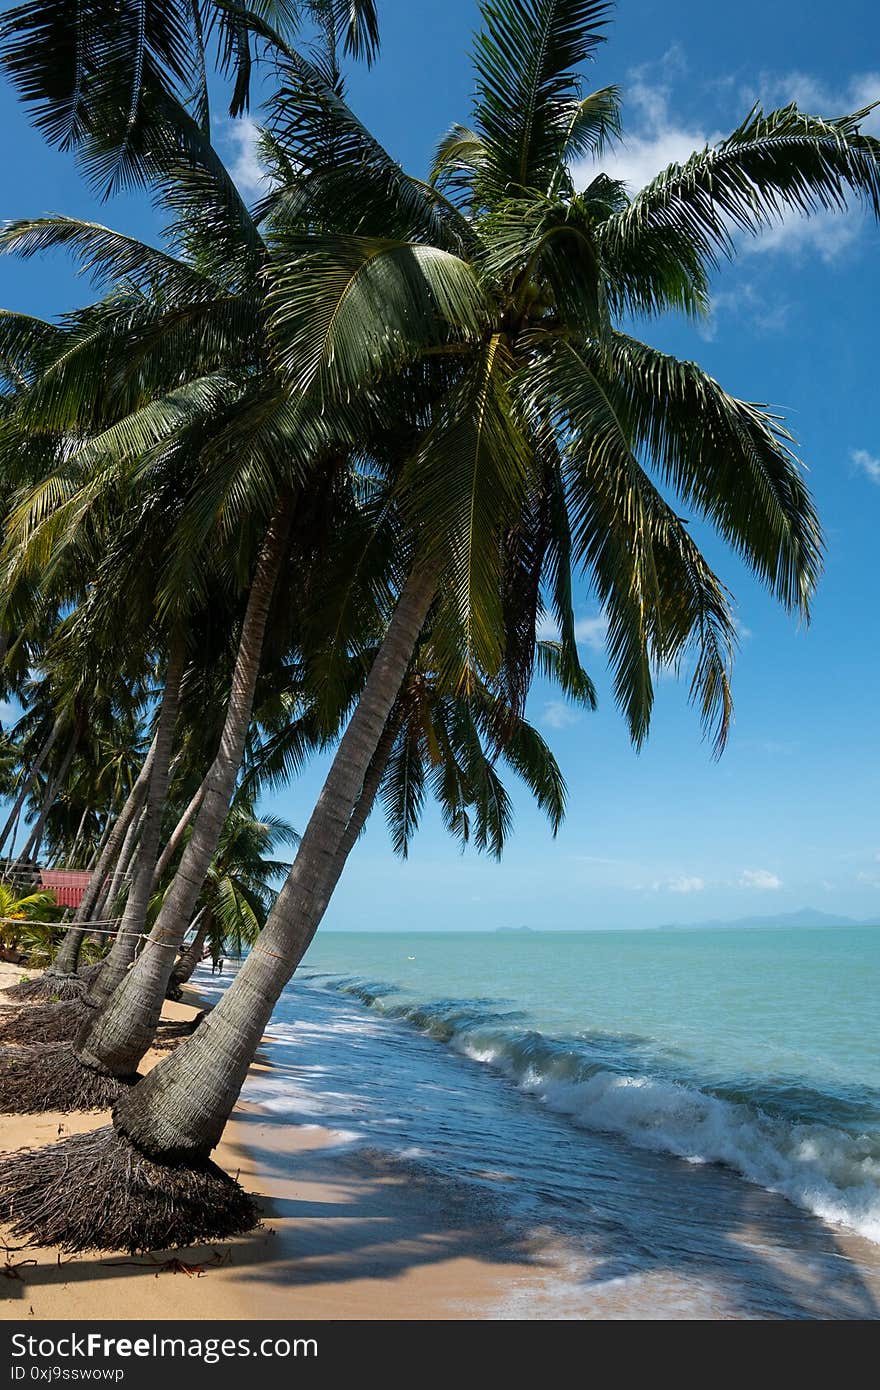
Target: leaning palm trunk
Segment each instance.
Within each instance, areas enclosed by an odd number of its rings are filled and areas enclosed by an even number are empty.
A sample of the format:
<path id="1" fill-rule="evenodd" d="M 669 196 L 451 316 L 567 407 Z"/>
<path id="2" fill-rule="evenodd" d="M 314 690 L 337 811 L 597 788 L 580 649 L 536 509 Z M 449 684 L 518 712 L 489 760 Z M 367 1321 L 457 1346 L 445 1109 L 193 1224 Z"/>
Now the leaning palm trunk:
<path id="1" fill-rule="evenodd" d="M 114 826 L 110 829 L 103 849 L 86 890 L 54 960 L 42 976 L 21 983 L 7 993 L 13 998 L 25 1000 L 73 998 L 84 993 L 86 982 L 76 975 L 81 948 L 88 929 L 84 924 L 91 921 L 91 915 L 107 874 L 131 825 L 136 824 L 151 774 L 155 749 L 155 737 L 138 776 Z M 8 1029 L 3 1032 L 4 1039 L 16 1035 Z"/>
<path id="2" fill-rule="evenodd" d="M 256 944 L 224 997 L 192 1036 L 115 1103 L 112 1126 L 38 1150 L 13 1155 L 0 1162 L 0 1199 L 14 1234 L 74 1250 L 111 1248 L 137 1250 L 227 1236 L 250 1228 L 258 1218 L 255 1206 L 240 1188 L 210 1162 L 209 1155 L 221 1136 L 278 997 L 307 949 L 344 864 L 341 852 L 363 791 L 370 769 L 435 591 L 436 571 L 428 565 L 414 570 L 402 594 L 359 701 L 340 744 L 290 872 Z M 159 952 L 149 944 L 140 960 Z M 176 1196 L 169 1216 L 169 1191 Z"/>
<path id="3" fill-rule="evenodd" d="M 212 913 L 207 909 L 203 909 L 195 920 L 197 928 L 194 938 L 182 953 L 175 964 L 171 974 L 167 990 L 167 997 L 176 1000 L 180 999 L 182 988 L 189 980 L 202 957 L 206 939 L 212 925 Z"/>
<path id="4" fill-rule="evenodd" d="M 35 760 L 24 777 L 20 790 L 4 827 L 0 835 L 0 851 L 4 848 L 9 837 L 17 828 L 31 782 L 40 772 L 45 761 L 52 749 L 59 733 L 61 720 L 55 723 Z"/>
<path id="5" fill-rule="evenodd" d="M 399 731 L 398 724 L 392 719 L 388 719 L 367 771 L 360 794 L 348 822 L 337 853 L 342 857 L 341 872 L 347 858 L 361 834 L 371 813 Z"/>
<path id="6" fill-rule="evenodd" d="M 84 1064 L 107 1075 L 131 1076 L 153 1040 L 174 963 L 216 849 L 230 805 L 243 756 L 271 601 L 286 549 L 291 517 L 286 498 L 279 506 L 269 526 L 256 567 L 244 617 L 224 727 L 217 756 L 205 780 L 202 799 L 189 842 L 144 949 L 126 978 L 115 977 L 118 988 L 78 1042 L 78 1055 Z"/>
<path id="7" fill-rule="evenodd" d="M 156 734 L 154 736 L 144 762 L 121 811 L 115 822 L 105 830 L 104 842 L 97 857 L 88 886 L 74 916 L 74 923 L 86 923 L 93 920 L 92 915 L 107 885 L 107 877 L 113 864 L 122 854 L 124 842 L 131 826 L 139 821 L 140 813 L 151 779 L 156 750 Z"/>
<path id="8" fill-rule="evenodd" d="M 84 836 L 85 828 L 90 809 L 88 803 L 84 809 L 68 854 L 65 860 L 65 867 L 68 869 L 73 869 L 76 863 L 76 859 Z"/>
<path id="9" fill-rule="evenodd" d="M 38 1045 L 0 1055 L 0 1110 L 23 1112 L 51 1108 L 67 1110 L 111 1103 L 123 1080 L 86 1070 L 69 1044 L 85 1030 L 130 963 L 130 951 L 142 932 L 143 922 L 137 915 L 142 906 L 145 916 L 158 846 L 160 817 L 167 786 L 179 700 L 179 690 L 185 652 L 182 640 L 172 647 L 157 726 L 142 837 L 152 835 L 152 856 L 136 875 L 128 896 L 122 928 L 102 970 L 88 979 L 86 991 L 71 1000 L 69 991 L 57 990 L 55 997 L 68 996 L 65 1002 L 52 1003 L 39 1010 L 18 1010 L 12 1018 L 0 1020 L 3 1040 Z M 66 1050 L 47 1057 L 42 1043 L 67 1044 Z M 69 948 L 70 955 L 80 947 L 75 937 Z M 120 1076 L 130 1083 L 133 1073 Z"/>
<path id="10" fill-rule="evenodd" d="M 139 815 L 151 777 L 156 747 L 155 734 L 143 764 L 120 813 L 112 827 L 105 835 L 105 841 L 97 858 L 88 887 L 75 914 L 74 921 L 78 923 L 92 920 L 92 915 L 106 885 L 107 875 L 120 854 L 123 843 L 131 824 Z"/>
<path id="11" fill-rule="evenodd" d="M 108 918 L 111 910 L 116 903 L 127 879 L 130 867 L 135 855 L 142 822 L 145 801 L 149 782 L 141 790 L 134 813 L 126 829 L 120 850 L 112 871 L 100 887 L 99 895 L 95 904 L 95 919 L 101 921 Z"/>
<path id="12" fill-rule="evenodd" d="M 182 814 L 174 830 L 168 840 L 157 862 L 153 882 L 153 892 L 157 889 L 181 845 L 186 831 L 199 808 L 203 798 L 207 780 L 207 776 Z"/>
<path id="13" fill-rule="evenodd" d="M 116 819 L 116 797 L 106 815 L 104 827 L 99 840 L 95 846 L 93 852 L 88 861 L 86 867 L 89 872 L 95 869 L 103 853 L 113 829 Z"/>
<path id="14" fill-rule="evenodd" d="M 180 699 L 180 690 L 186 659 L 186 647 L 183 634 L 179 631 L 172 640 L 168 661 L 162 703 L 156 730 L 155 752 L 141 825 L 136 862 L 119 931 L 102 970 L 90 986 L 88 1002 L 98 1008 L 109 998 L 131 963 L 137 943 L 142 934 L 146 920 L 159 846 L 162 815 L 167 795 Z"/>

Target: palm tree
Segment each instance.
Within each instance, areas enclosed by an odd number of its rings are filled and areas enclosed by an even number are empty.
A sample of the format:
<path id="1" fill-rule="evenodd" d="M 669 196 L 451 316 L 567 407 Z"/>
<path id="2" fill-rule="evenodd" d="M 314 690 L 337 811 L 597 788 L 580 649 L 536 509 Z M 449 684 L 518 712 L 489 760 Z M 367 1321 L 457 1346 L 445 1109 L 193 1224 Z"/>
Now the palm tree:
<path id="1" fill-rule="evenodd" d="M 296 54 L 282 51 L 287 83 L 275 101 L 271 145 L 286 179 L 272 199 L 272 324 L 282 378 L 291 392 L 317 391 L 339 413 L 366 393 L 396 409 L 410 392 L 406 429 L 389 433 L 384 482 L 401 519 L 400 562 L 406 567 L 391 620 L 268 922 L 229 990 L 196 1033 L 118 1101 L 111 1127 L 0 1164 L 0 1185 L 17 1231 L 74 1248 L 160 1244 L 243 1229 L 254 1219 L 248 1199 L 209 1162 L 279 994 L 314 935 L 345 861 L 361 797 L 424 626 L 433 610 L 440 672 L 467 694 L 477 678 L 498 678 L 512 631 L 527 658 L 545 593 L 554 611 L 563 608 L 573 563 L 586 569 L 606 609 L 617 694 L 637 743 L 647 735 L 652 705 L 652 666 L 677 664 L 690 646 L 697 656 L 692 692 L 720 748 L 730 717 L 729 666 L 735 636 L 729 599 L 679 515 L 685 506 L 710 522 L 786 607 L 807 614 L 822 555 L 818 523 L 784 429 L 769 411 L 733 398 L 697 367 L 661 354 L 614 326 L 626 311 L 701 310 L 713 260 L 732 251 L 731 226 L 758 232 L 785 208 L 809 212 L 860 197 L 880 211 L 880 145 L 859 131 L 859 115 L 827 120 L 796 111 L 753 113 L 729 139 L 666 171 L 634 198 L 601 172 L 580 193 L 571 186 L 569 160 L 600 149 L 617 127 L 615 93 L 583 95 L 577 70 L 598 48 L 607 7 L 592 0 L 493 0 L 476 43 L 477 94 L 472 127 L 458 127 L 441 147 L 433 190 L 405 176 L 346 107 L 336 86 Z M 93 1175 L 101 1182 L 101 1204 L 88 1198 Z M 559 612 L 563 650 L 574 636 Z"/>

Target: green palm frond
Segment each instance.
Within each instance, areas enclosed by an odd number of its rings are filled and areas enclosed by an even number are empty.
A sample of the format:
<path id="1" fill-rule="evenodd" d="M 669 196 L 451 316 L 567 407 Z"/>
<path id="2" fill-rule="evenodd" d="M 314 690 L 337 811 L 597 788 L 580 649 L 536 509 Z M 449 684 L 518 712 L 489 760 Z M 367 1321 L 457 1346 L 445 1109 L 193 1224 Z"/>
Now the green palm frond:
<path id="1" fill-rule="evenodd" d="M 428 552 L 435 552 L 442 562 L 450 615 L 457 627 L 442 625 L 435 638 L 448 678 L 457 668 L 459 681 L 466 687 L 476 667 L 489 674 L 498 671 L 501 662 L 503 625 L 501 597 L 503 562 L 501 539 L 505 523 L 514 521 L 525 492 L 530 463 L 529 451 L 511 399 L 512 360 L 501 335 L 493 334 L 437 412 L 436 421 L 402 471 L 400 489 L 405 514 Z"/>
<path id="2" fill-rule="evenodd" d="M 824 210 L 844 210 L 852 200 L 861 201 L 880 217 L 880 140 L 861 133 L 860 125 L 871 108 L 831 120 L 807 114 L 792 105 L 766 114 L 757 106 L 730 138 L 696 153 L 682 165 L 672 164 L 636 195 L 627 208 L 608 220 L 603 235 L 613 259 L 637 254 L 643 239 L 669 233 L 690 246 L 711 265 L 735 252 L 734 232 L 739 231 L 756 235 L 792 211 L 807 215 Z"/>
<path id="3" fill-rule="evenodd" d="M 411 840 L 419 824 L 425 797 L 427 768 L 422 731 L 412 725 L 398 741 L 392 752 L 382 785 L 381 794 L 394 852 L 407 859 Z"/>
<path id="4" fill-rule="evenodd" d="M 47 358 L 56 352 L 64 330 L 58 325 L 27 314 L 0 309 L 0 370 L 14 391 L 26 388 Z"/>
<path id="5" fill-rule="evenodd" d="M 486 146 L 482 137 L 471 129 L 456 122 L 442 138 L 436 150 L 430 175 L 430 184 L 446 192 L 454 200 L 467 204 L 472 197 L 474 184 L 486 159 Z"/>
<path id="6" fill-rule="evenodd" d="M 475 125 L 485 145 L 478 183 L 497 198 L 525 189 L 550 190 L 567 155 L 582 107 L 577 69 L 594 54 L 602 39 L 610 8 L 604 0 L 497 0 L 482 6 L 483 27 L 477 37 L 474 56 L 477 79 Z"/>
<path id="7" fill-rule="evenodd" d="M 488 318 L 488 303 L 472 267 L 452 254 L 421 244 L 334 237 L 303 239 L 290 260 L 283 260 L 273 273 L 269 299 L 272 331 L 278 344 L 279 364 L 293 391 L 306 391 L 315 383 L 332 399 L 345 399 L 381 374 L 396 370 L 419 351 L 478 335 Z"/>
<path id="8" fill-rule="evenodd" d="M 822 544 L 819 523 L 788 433 L 777 416 L 764 407 L 735 399 L 694 363 L 681 361 L 623 334 L 616 334 L 608 347 L 607 387 L 622 418 L 626 420 L 635 448 L 642 450 L 680 497 L 709 520 L 784 605 L 808 614 L 810 598 L 822 569 Z"/>
<path id="9" fill-rule="evenodd" d="M 609 622 L 607 649 L 618 700 L 626 714 L 633 740 L 641 745 L 648 731 L 654 698 L 653 669 L 670 666 L 677 669 L 688 646 L 695 644 L 699 655 L 691 696 L 700 703 L 705 726 L 713 733 L 717 750 L 724 746 L 730 719 L 729 669 L 735 642 L 735 626 L 727 592 L 714 575 L 681 520 L 660 495 L 639 464 L 633 451 L 635 442 L 602 377 L 571 344 L 560 344 L 534 371 L 529 389 L 555 401 L 559 427 L 569 437 L 562 468 L 572 527 L 573 553 L 587 568 Z"/>
<path id="10" fill-rule="evenodd" d="M 231 80 L 230 115 L 240 115 L 249 105 L 256 63 L 286 54 L 305 13 L 323 27 L 330 20 L 334 39 L 347 54 L 370 63 L 378 52 L 379 36 L 375 0 L 241 0 L 87 0 L 27 0 L 8 9 L 0 22 L 0 62 L 19 95 L 32 110 L 34 122 L 51 144 L 76 151 L 90 180 L 106 197 L 122 188 L 151 182 L 161 151 L 170 152 L 174 139 L 188 139 L 183 115 L 203 134 L 210 133 L 209 64 L 215 56 L 220 73 Z"/>
<path id="11" fill-rule="evenodd" d="M 453 205 L 437 198 L 432 188 L 406 174 L 344 101 L 336 84 L 299 54 L 292 53 L 282 66 L 283 81 L 268 103 L 268 127 L 276 141 L 287 150 L 296 177 L 292 185 L 283 185 L 265 200 L 264 207 L 274 220 L 301 228 L 307 226 L 351 234 L 420 241 L 457 253 L 471 234 L 467 221 Z"/>
<path id="12" fill-rule="evenodd" d="M 109 192 L 143 176 L 144 151 L 158 131 L 150 109 L 150 95 L 181 94 L 193 83 L 193 33 L 190 7 L 175 0 L 122 0 L 90 0 L 90 4 L 72 4 L 65 0 L 27 0 L 5 12 L 0 30 L 0 58 L 6 73 L 24 101 L 32 107 L 34 122 L 51 144 L 86 151 L 86 163 L 100 187 Z"/>
<path id="13" fill-rule="evenodd" d="M 70 250 L 79 261 L 81 270 L 99 284 L 115 284 L 124 279 L 141 291 L 161 287 L 164 292 L 199 297 L 213 290 L 196 271 L 169 254 L 152 247 L 132 237 L 123 235 L 99 224 L 68 217 L 54 216 L 8 222 L 0 230 L 0 252 L 14 253 L 26 258 L 50 250 L 61 248 Z"/>

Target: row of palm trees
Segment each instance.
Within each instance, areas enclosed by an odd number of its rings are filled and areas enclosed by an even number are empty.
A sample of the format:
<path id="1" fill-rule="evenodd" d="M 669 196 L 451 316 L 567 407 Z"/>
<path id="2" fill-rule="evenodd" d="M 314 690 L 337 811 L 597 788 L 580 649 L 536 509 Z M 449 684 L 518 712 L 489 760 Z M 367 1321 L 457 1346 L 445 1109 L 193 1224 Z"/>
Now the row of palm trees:
<path id="1" fill-rule="evenodd" d="M 787 609 L 806 616 L 822 562 L 820 528 L 785 426 L 768 408 L 735 398 L 699 368 L 653 349 L 634 328 L 666 312 L 704 313 L 713 269 L 790 208 L 805 213 L 861 200 L 880 213 L 880 144 L 860 132 L 860 118 L 754 110 L 729 138 L 664 171 L 635 197 L 600 166 L 620 127 L 618 89 L 584 90 L 582 73 L 603 39 L 609 6 L 596 0 L 486 0 L 474 49 L 475 95 L 471 121 L 444 136 L 428 180 L 406 174 L 346 104 L 340 54 L 372 58 L 378 35 L 372 3 L 312 3 L 313 45 L 305 51 L 292 4 L 187 0 L 74 8 L 33 0 L 9 12 L 3 34 L 5 68 L 49 139 L 74 150 L 102 191 L 141 181 L 166 219 L 160 247 L 75 218 L 43 217 L 7 225 L 2 247 L 21 256 L 65 248 L 97 282 L 95 302 L 52 323 L 8 313 L 1 320 L 5 676 L 45 670 L 45 705 L 31 744 L 33 759 L 58 727 L 45 766 L 56 766 L 62 724 L 84 741 L 104 700 L 120 716 L 145 690 L 152 725 L 115 796 L 92 808 L 93 880 L 45 987 L 71 996 L 34 1009 L 44 1043 L 9 1045 L 0 1056 L 0 1100 L 7 1107 L 114 1104 L 112 1126 L 0 1162 L 0 1192 L 18 1234 L 71 1248 L 150 1248 L 247 1229 L 256 1208 L 210 1161 L 278 997 L 305 954 L 376 800 L 383 802 L 397 849 L 405 854 L 430 790 L 452 834 L 499 854 L 512 825 L 501 764 L 521 777 L 556 829 L 565 809 L 562 773 L 523 710 L 536 675 L 590 707 L 595 696 L 576 644 L 573 583 L 583 573 L 606 612 L 614 691 L 636 746 L 648 736 L 657 668 L 692 668 L 691 695 L 719 752 L 729 731 L 735 627 L 731 596 L 702 553 L 689 519 L 714 528 Z M 143 1078 L 137 1068 L 154 1037 L 166 991 L 178 989 L 215 898 L 205 898 L 236 798 L 293 778 L 314 750 L 333 750 L 328 773 L 286 876 L 235 980 L 199 1027 Z M 240 112 L 258 72 L 266 195 L 249 207 L 212 144 L 208 73 L 215 60 Z M 117 936 L 100 970 L 77 971 L 77 953 L 106 882 L 122 864 L 129 884 Z M 578 189 L 570 169 L 590 157 L 596 172 Z M 538 640 L 549 618 L 557 638 Z"/>

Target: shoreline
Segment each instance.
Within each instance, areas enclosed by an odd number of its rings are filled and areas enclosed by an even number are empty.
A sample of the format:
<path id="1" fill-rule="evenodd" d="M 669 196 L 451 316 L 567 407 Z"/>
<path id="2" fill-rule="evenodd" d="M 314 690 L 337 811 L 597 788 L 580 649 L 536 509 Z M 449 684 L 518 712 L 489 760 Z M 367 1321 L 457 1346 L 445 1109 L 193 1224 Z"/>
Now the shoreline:
<path id="1" fill-rule="evenodd" d="M 519 1255 L 497 1223 L 447 1192 L 439 1205 L 431 1185 L 394 1171 L 379 1155 L 351 1160 L 337 1151 L 339 1136 L 324 1126 L 280 1124 L 257 1104 L 240 1099 L 213 1158 L 260 1199 L 264 1225 L 249 1234 L 216 1244 L 138 1256 L 109 1253 L 60 1256 L 56 1248 L 23 1247 L 0 1227 L 0 1320 L 141 1320 L 358 1319 L 431 1319 L 492 1318 L 512 1295 L 542 1296 L 531 1250 Z M 108 1123 L 109 1112 L 48 1113 L 37 1115 L 0 1115 L 0 1152 L 51 1142 Z M 204 1004 L 196 992 L 187 988 L 188 1003 L 167 1003 L 162 1018 L 189 1020 Z M 0 961 L 0 989 L 14 984 L 25 972 Z M 258 1058 L 250 1075 L 267 1074 L 270 1064 Z M 153 1051 L 145 1058 L 144 1068 L 154 1065 L 163 1054 Z"/>
<path id="2" fill-rule="evenodd" d="M 598 1320 L 875 1319 L 880 1317 L 880 1251 L 859 1237 L 803 1212 L 778 1195 L 744 1182 L 728 1170 L 634 1149 L 612 1135 L 580 1130 L 567 1134 L 589 1217 L 574 1234 L 562 1209 L 546 1223 L 512 1220 L 504 1172 L 482 1172 L 482 1185 L 466 1181 L 467 1167 L 453 1178 L 379 1144 L 352 1143 L 349 1086 L 322 1049 L 318 1094 L 339 1097 L 338 1109 L 310 1108 L 300 1086 L 293 1113 L 277 1099 L 294 1093 L 310 1062 L 298 1051 L 287 1060 L 283 1023 L 259 1053 L 214 1158 L 261 1202 L 263 1227 L 222 1243 L 141 1256 L 109 1253 L 59 1257 L 56 1249 L 7 1248 L 7 1277 L 0 1279 L 0 1320 L 122 1320 L 366 1320 L 557 1319 Z M 107 1112 L 0 1117 L 0 1151 L 46 1143 L 107 1123 Z M 347 1035 L 340 1001 L 321 998 L 320 1038 L 328 1026 Z M 188 1019 L 209 1000 L 188 988 L 186 1004 L 166 1004 L 165 1018 Z M 14 983 L 22 971 L 0 963 L 0 982 Z M 343 1044 L 345 1077 L 359 1064 Z M 153 1051 L 144 1061 L 145 1069 L 163 1055 Z"/>

